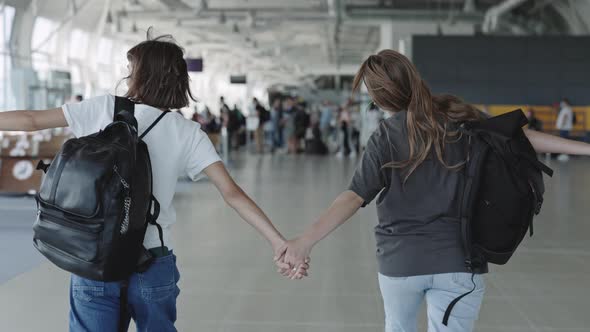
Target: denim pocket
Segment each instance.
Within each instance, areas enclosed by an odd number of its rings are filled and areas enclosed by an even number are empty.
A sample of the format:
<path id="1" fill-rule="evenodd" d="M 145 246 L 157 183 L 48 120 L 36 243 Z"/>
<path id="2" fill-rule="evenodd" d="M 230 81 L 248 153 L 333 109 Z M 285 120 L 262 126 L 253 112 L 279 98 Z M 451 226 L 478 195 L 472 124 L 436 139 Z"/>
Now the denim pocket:
<path id="1" fill-rule="evenodd" d="M 71 280 L 72 288 L 72 296 L 76 299 L 81 301 L 90 302 L 94 299 L 98 297 L 105 297 L 105 287 L 104 282 L 96 281 L 87 279 L 73 275 L 72 276 Z"/>
<path id="2" fill-rule="evenodd" d="M 178 290 L 176 284 L 179 278 L 174 255 L 171 255 L 163 257 L 157 258 L 145 273 L 138 273 L 140 292 L 142 299 L 147 302 L 158 302 L 163 301 L 178 294 Z"/>

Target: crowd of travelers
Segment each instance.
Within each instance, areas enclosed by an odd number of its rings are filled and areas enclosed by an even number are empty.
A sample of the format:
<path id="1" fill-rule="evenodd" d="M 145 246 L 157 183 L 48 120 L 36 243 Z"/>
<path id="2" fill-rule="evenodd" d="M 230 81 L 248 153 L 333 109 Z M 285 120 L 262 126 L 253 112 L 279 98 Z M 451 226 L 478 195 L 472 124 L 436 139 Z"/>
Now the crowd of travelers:
<path id="1" fill-rule="evenodd" d="M 193 118 L 210 137 L 215 146 L 219 148 L 224 144 L 221 134 L 223 127 L 226 131 L 228 150 L 233 151 L 244 149 L 260 154 L 268 153 L 324 155 L 333 154 L 341 158 L 347 157 L 354 158 L 359 155 L 364 144 L 383 118 L 385 114 L 372 104 L 367 107 L 350 99 L 340 105 L 325 99 L 322 103 L 312 104 L 297 96 L 281 96 L 270 99 L 267 106 L 255 97 L 244 111 L 235 104 L 231 109 L 222 95 L 219 100 L 219 111 L 216 117 L 207 106 L 200 112 L 195 112 Z"/>

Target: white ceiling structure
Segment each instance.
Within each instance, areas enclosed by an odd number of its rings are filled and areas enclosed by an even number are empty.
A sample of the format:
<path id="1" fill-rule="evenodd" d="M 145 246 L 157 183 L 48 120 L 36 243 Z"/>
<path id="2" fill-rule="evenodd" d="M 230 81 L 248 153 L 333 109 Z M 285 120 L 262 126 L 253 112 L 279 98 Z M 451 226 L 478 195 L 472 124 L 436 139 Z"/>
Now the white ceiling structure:
<path id="1" fill-rule="evenodd" d="M 353 73 L 365 56 L 385 47 L 398 48 L 401 42 L 416 34 L 468 34 L 479 33 L 530 34 L 590 34 L 590 0 L 584 0 L 3 0 L 7 4 L 19 7 L 34 6 L 36 14 L 59 21 L 69 20 L 78 28 L 134 43 L 144 38 L 147 27 L 154 26 L 156 34 L 172 34 L 191 56 L 204 58 L 206 67 L 211 66 L 229 72 L 251 74 L 272 83 L 331 73 Z"/>

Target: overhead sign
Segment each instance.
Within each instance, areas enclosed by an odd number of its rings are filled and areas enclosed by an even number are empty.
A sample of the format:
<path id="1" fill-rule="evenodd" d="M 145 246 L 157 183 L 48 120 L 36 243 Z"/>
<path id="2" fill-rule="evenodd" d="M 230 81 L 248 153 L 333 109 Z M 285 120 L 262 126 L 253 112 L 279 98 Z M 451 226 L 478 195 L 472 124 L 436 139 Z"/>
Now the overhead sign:
<path id="1" fill-rule="evenodd" d="M 247 79 L 245 75 L 231 75 L 230 78 L 230 83 L 233 84 L 245 84 L 247 83 Z"/>
<path id="2" fill-rule="evenodd" d="M 187 64 L 187 68 L 188 72 L 202 72 L 203 70 L 203 59 L 201 58 L 188 58 L 185 60 Z"/>

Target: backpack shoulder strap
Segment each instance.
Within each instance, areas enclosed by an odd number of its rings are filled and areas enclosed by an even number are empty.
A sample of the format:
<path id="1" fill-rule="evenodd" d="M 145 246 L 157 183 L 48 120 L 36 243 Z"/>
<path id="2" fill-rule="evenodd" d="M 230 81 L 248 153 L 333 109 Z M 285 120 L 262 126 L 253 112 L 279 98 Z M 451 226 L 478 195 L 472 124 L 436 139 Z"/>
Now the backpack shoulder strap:
<path id="1" fill-rule="evenodd" d="M 114 110 L 113 121 L 122 121 L 127 123 L 137 130 L 138 126 L 137 121 L 134 115 L 135 103 L 129 99 L 124 97 L 115 96 L 115 108 Z"/>
<path id="2" fill-rule="evenodd" d="M 165 110 L 167 111 L 163 111 L 155 121 L 140 135 L 140 139 L 142 139 L 158 124 L 163 118 L 166 114 L 170 112 L 169 110 Z"/>
<path id="3" fill-rule="evenodd" d="M 482 131 L 499 135 L 509 138 L 517 134 L 520 129 L 525 125 L 528 124 L 528 120 L 521 109 L 517 109 L 517 110 L 487 119 L 478 121 L 467 122 L 463 125 L 466 129 L 474 131 Z"/>

